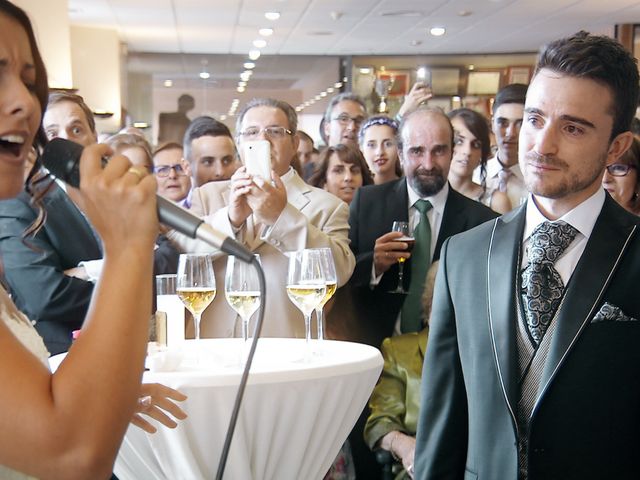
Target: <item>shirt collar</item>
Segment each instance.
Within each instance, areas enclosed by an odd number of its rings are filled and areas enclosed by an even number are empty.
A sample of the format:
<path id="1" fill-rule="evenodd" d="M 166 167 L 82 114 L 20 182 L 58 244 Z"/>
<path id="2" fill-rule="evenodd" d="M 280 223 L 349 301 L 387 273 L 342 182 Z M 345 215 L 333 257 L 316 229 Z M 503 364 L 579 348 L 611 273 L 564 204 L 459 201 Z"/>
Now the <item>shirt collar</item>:
<path id="1" fill-rule="evenodd" d="M 289 182 L 293 177 L 295 172 L 293 168 L 289 167 L 289 168 L 285 174 L 280 177 L 283 183 L 285 184 Z"/>
<path id="2" fill-rule="evenodd" d="M 486 167 L 487 174 L 487 178 L 492 178 L 498 175 L 501 169 L 502 171 L 502 166 L 498 159 L 497 155 L 488 160 Z M 522 179 L 523 177 L 518 163 L 514 164 L 507 169 L 517 177 Z"/>
<path id="3" fill-rule="evenodd" d="M 414 191 L 409 182 L 409 180 L 407 177 L 408 203 L 409 207 L 413 207 L 417 200 L 421 199 L 428 200 L 431 202 L 433 210 L 441 214 L 443 213 L 445 206 L 449 190 L 449 185 L 446 181 L 443 188 L 438 192 L 434 195 L 429 197 L 421 197 Z"/>
<path id="4" fill-rule="evenodd" d="M 590 197 L 571 210 L 554 222 L 564 221 L 578 230 L 585 238 L 589 238 L 605 201 L 605 196 L 604 189 L 600 188 Z M 539 210 L 531 194 L 529 194 L 526 210 L 526 221 L 523 241 L 527 241 L 534 229 L 540 224 L 548 220 Z"/>

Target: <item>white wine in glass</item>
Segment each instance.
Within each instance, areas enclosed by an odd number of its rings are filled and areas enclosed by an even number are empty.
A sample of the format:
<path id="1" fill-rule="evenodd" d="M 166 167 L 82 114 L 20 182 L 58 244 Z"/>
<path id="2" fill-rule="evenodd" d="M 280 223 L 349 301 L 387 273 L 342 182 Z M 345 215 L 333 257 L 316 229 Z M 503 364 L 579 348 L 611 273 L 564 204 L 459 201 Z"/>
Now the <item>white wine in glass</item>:
<path id="1" fill-rule="evenodd" d="M 323 273 L 325 281 L 326 289 L 325 295 L 320 304 L 316 309 L 318 340 L 324 340 L 324 307 L 336 292 L 337 286 L 337 279 L 334 260 L 330 248 L 321 248 L 316 249 L 320 254 Z"/>
<path id="2" fill-rule="evenodd" d="M 289 260 L 289 264 L 286 287 L 289 298 L 304 315 L 305 323 L 305 336 L 307 347 L 311 337 L 311 330 L 310 325 L 312 311 L 318 307 L 324 298 L 326 293 L 326 286 L 320 259 L 320 253 L 316 250 L 305 249 L 291 254 Z"/>
<path id="3" fill-rule="evenodd" d="M 216 293 L 216 285 L 213 264 L 213 256 L 209 254 L 181 254 L 179 258 L 177 277 L 177 285 L 176 292 L 189 311 L 192 313 L 194 321 L 195 340 L 200 340 L 200 321 L 202 312 L 208 307 L 215 297 Z"/>
<path id="4" fill-rule="evenodd" d="M 406 253 L 410 253 L 415 245 L 415 239 L 409 231 L 409 223 L 402 221 L 394 221 L 392 227 L 392 231 L 396 232 L 400 232 L 404 235 L 394 241 L 407 243 Z M 406 294 L 408 291 L 404 289 L 403 275 L 404 271 L 404 264 L 406 260 L 406 257 L 400 257 L 398 260 L 399 265 L 398 276 L 398 284 L 396 289 L 391 291 L 390 293 Z"/>
<path id="5" fill-rule="evenodd" d="M 242 319 L 242 330 L 243 338 L 246 342 L 248 338 L 248 331 L 250 318 L 260 305 L 261 299 L 258 276 L 253 264 L 246 263 L 234 256 L 229 256 L 227 260 L 227 265 L 225 279 L 225 295 L 228 303 Z M 255 255 L 259 261 L 259 255 Z"/>

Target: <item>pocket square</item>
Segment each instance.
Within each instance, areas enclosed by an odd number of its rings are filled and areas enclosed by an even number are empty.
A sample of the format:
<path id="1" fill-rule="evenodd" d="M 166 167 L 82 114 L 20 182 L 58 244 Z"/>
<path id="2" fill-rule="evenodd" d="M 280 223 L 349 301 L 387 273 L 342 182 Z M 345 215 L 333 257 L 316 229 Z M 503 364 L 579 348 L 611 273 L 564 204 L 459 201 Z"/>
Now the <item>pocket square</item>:
<path id="1" fill-rule="evenodd" d="M 627 315 L 618 307 L 610 303 L 605 302 L 597 313 L 592 319 L 591 323 L 596 323 L 606 321 L 638 321 L 638 319 L 631 317 Z"/>

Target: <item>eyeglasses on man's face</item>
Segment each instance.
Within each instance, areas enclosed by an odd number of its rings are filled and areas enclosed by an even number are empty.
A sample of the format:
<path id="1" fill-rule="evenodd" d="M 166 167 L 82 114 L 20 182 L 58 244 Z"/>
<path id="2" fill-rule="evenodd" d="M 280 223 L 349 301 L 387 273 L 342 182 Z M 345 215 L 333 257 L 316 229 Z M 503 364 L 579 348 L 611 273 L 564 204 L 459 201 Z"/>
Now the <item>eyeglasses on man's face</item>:
<path id="1" fill-rule="evenodd" d="M 343 113 L 335 117 L 331 120 L 336 121 L 343 126 L 348 126 L 352 121 L 357 128 L 362 124 L 365 119 L 363 116 L 352 117 L 345 113 Z"/>
<path id="2" fill-rule="evenodd" d="M 626 176 L 630 170 L 636 168 L 634 165 L 617 163 L 606 166 L 607 171 L 610 175 L 618 177 Z"/>
<path id="3" fill-rule="evenodd" d="M 239 133 L 240 137 L 245 140 L 251 140 L 255 139 L 262 133 L 264 133 L 265 137 L 273 139 L 281 139 L 288 135 L 293 135 L 292 131 L 284 127 L 280 126 L 269 126 L 261 129 L 256 127 L 250 127 Z"/>
<path id="4" fill-rule="evenodd" d="M 171 170 L 174 170 L 177 176 L 186 176 L 187 174 L 181 164 L 173 164 L 175 165 L 154 166 L 153 171 L 157 177 L 164 178 L 169 177 Z"/>

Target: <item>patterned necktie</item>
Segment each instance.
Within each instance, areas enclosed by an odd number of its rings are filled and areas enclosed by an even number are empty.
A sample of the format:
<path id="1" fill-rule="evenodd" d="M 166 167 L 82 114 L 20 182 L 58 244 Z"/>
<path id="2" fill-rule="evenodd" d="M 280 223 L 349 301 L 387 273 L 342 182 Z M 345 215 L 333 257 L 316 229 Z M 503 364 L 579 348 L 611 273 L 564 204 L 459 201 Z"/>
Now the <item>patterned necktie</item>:
<path id="1" fill-rule="evenodd" d="M 537 346 L 545 333 L 560 303 L 565 288 L 561 278 L 554 265 L 557 260 L 576 236 L 578 230 L 564 222 L 553 223 L 543 222 L 534 230 L 529 239 L 528 250 L 528 258 L 529 262 L 522 272 L 522 294 L 528 329 L 533 340 Z"/>
<path id="2" fill-rule="evenodd" d="M 412 251 L 411 260 L 411 281 L 408 294 L 403 304 L 401 315 L 401 329 L 402 333 L 416 332 L 422 329 L 422 313 L 423 311 L 421 302 L 426 274 L 430 265 L 431 255 L 431 230 L 427 214 L 428 211 L 432 208 L 432 204 L 427 200 L 418 199 L 414 205 L 420 214 L 420 220 L 414 229 L 415 246 Z"/>
<path id="3" fill-rule="evenodd" d="M 511 175 L 511 171 L 503 168 L 498 173 L 498 190 L 501 192 L 506 192 L 507 190 L 507 186 L 509 178 Z"/>

